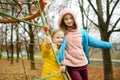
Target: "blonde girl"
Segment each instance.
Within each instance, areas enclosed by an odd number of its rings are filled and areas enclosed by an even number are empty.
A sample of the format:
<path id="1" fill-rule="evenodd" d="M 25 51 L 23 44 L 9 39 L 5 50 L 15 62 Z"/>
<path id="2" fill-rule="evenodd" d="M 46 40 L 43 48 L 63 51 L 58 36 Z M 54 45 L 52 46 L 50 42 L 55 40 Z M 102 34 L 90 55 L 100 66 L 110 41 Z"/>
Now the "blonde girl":
<path id="1" fill-rule="evenodd" d="M 56 54 L 57 57 L 59 49 L 64 37 L 64 33 L 61 29 L 57 29 L 55 30 L 54 30 L 51 36 L 47 36 L 43 43 L 41 47 L 42 49 L 41 56 L 43 57 L 44 61 L 43 69 L 41 77 L 49 76 L 50 75 L 54 73 L 60 69 L 60 66 L 58 64 L 54 54 L 51 46 L 49 45 L 52 44 L 53 46 L 53 48 Z M 63 80 L 63 78 L 61 74 L 61 73 L 58 74 L 46 80 Z"/>

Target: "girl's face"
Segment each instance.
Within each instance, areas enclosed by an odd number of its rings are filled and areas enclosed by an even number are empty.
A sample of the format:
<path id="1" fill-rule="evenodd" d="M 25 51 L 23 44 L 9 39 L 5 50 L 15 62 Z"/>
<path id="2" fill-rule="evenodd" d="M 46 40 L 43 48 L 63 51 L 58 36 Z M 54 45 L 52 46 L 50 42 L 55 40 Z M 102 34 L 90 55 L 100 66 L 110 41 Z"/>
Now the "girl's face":
<path id="1" fill-rule="evenodd" d="M 74 20 L 72 15 L 70 14 L 66 14 L 63 19 L 65 24 L 69 27 L 72 27 L 74 24 Z"/>
<path id="2" fill-rule="evenodd" d="M 64 32 L 63 31 L 59 31 L 55 33 L 52 38 L 53 42 L 58 45 L 62 45 L 61 44 L 64 38 Z"/>

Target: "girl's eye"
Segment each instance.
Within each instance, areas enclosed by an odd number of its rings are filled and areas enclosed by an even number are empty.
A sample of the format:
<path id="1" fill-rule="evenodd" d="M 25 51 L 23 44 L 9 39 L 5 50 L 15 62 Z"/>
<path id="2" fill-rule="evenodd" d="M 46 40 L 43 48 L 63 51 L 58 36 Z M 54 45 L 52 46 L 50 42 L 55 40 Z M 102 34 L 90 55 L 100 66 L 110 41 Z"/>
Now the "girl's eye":
<path id="1" fill-rule="evenodd" d="M 65 20 L 68 20 L 68 18 L 65 18 Z"/>
<path id="2" fill-rule="evenodd" d="M 59 37 L 55 37 L 58 39 L 59 39 Z"/>

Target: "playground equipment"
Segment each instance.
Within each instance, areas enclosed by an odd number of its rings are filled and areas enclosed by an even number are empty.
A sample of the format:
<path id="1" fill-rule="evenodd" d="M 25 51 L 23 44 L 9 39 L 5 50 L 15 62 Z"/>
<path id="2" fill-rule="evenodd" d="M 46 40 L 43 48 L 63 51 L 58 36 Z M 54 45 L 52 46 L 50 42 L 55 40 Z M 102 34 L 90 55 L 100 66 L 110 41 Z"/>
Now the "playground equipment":
<path id="1" fill-rule="evenodd" d="M 20 18 L 16 17 L 21 13 L 22 8 L 21 8 L 23 4 L 20 2 L 15 1 L 17 0 L 13 0 L 15 3 L 14 4 L 18 5 L 20 9 L 21 10 L 17 11 L 18 15 L 16 16 L 12 16 L 3 12 L 2 11 L 2 10 L 0 12 L 1 15 L 3 16 L 5 16 L 0 19 L 0 23 L 6 23 L 4 24 L 9 23 L 17 23 L 22 22 L 35 26 L 40 26 L 38 24 L 32 23 L 28 21 L 31 20 L 39 16 L 41 17 L 43 25 L 44 30 L 47 36 L 50 34 L 49 31 L 51 29 L 48 29 L 49 24 L 48 26 L 46 22 L 44 19 L 44 15 L 42 15 L 42 11 L 44 11 L 44 8 L 47 3 L 46 0 L 42 0 L 31 2 L 28 4 L 32 4 L 36 6 L 36 11 L 35 12 L 24 17 Z M 37 80 L 44 80 L 48 78 L 52 77 L 61 72 L 60 70 L 56 72 L 50 75 L 49 75 L 44 78 L 37 78 Z M 22 56 L 22 62 L 24 70 L 25 78 L 27 80 L 28 80 L 27 74 L 24 66 L 25 64 L 24 63 L 24 59 Z M 65 73 L 67 74 L 63 74 L 64 80 L 71 80 L 69 75 L 66 71 Z M 52 43 L 51 45 L 55 56 L 56 58 L 55 52 L 53 48 Z M 58 65 L 60 65 L 58 61 L 57 61 Z M 0 9 L 2 9 L 2 8 L 1 6 Z M 14 3 L 9 3 L 12 4 Z M 55 59 L 57 60 L 57 58 Z"/>
<path id="2" fill-rule="evenodd" d="M 39 16 L 40 16 L 39 11 L 37 8 L 36 11 L 32 14 L 26 16 L 22 18 L 19 18 L 19 20 L 30 20 L 35 18 Z M 0 23 L 15 23 L 20 21 L 10 18 L 6 18 L 8 19 L 3 18 L 1 20 L 0 18 Z M 43 11 L 46 4 L 47 4 L 46 0 L 39 0 L 39 4 L 41 4 L 41 10 Z M 21 8 L 23 4 L 20 2 L 18 3 L 14 3 L 18 5 L 19 5 L 20 9 Z M 36 7 L 37 3 L 38 2 L 33 2 L 30 4 L 34 4 Z M 4 11 L 3 13 L 3 17 L 5 15 Z M 0 11 L 1 14 L 3 12 L 1 11 Z M 20 14 L 20 11 L 17 13 Z M 1 2 L 1 4 L 2 4 L 2 3 Z M 2 7 L 1 8 L 2 10 Z M 10 17 L 10 16 L 9 15 L 9 17 Z"/>

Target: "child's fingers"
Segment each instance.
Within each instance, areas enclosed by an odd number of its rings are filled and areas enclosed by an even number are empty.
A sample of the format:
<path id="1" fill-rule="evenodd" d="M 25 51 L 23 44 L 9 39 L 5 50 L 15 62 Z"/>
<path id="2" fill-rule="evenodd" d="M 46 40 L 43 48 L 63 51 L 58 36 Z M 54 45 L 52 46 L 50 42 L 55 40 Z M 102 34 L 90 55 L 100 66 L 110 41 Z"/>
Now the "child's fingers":
<path id="1" fill-rule="evenodd" d="M 65 72 L 65 66 L 60 66 L 60 69 L 62 73 Z"/>
<path id="2" fill-rule="evenodd" d="M 49 45 L 52 41 L 50 36 L 49 36 L 46 37 L 46 41 Z"/>

